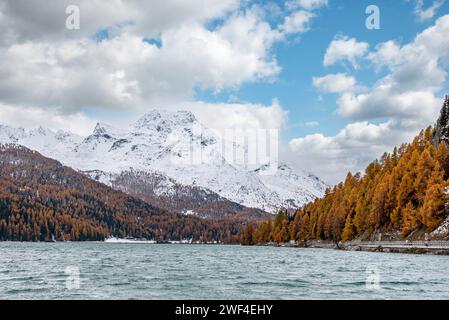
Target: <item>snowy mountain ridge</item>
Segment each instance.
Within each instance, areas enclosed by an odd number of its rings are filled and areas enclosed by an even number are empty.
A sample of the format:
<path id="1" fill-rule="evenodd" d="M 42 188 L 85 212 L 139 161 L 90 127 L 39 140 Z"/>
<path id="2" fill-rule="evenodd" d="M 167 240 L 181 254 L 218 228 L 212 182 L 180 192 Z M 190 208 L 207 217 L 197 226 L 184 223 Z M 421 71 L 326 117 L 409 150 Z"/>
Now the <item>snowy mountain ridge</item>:
<path id="1" fill-rule="evenodd" d="M 56 132 L 43 128 L 28 130 L 0 125 L 0 142 L 20 144 L 37 151 L 66 165 L 83 172 L 99 171 L 98 180 L 113 187 L 115 178 L 127 172 L 142 172 L 150 175 L 165 176 L 170 183 L 160 183 L 154 186 L 154 194 L 171 194 L 171 189 L 175 184 L 209 190 L 231 201 L 249 208 L 258 208 L 271 213 L 275 212 L 280 208 L 296 208 L 323 195 L 326 186 L 320 179 L 306 172 L 294 172 L 287 164 L 277 163 L 264 163 L 255 168 L 233 163 L 223 151 L 223 145 L 229 145 L 229 141 L 223 141 L 222 137 L 200 123 L 192 113 L 187 111 L 167 111 L 153 110 L 126 128 L 116 128 L 106 124 L 98 123 L 90 136 L 83 137 L 67 132 L 60 131 Z M 249 151 L 246 146 L 232 142 L 233 147 L 247 156 Z M 276 170 L 272 171 L 274 164 Z"/>

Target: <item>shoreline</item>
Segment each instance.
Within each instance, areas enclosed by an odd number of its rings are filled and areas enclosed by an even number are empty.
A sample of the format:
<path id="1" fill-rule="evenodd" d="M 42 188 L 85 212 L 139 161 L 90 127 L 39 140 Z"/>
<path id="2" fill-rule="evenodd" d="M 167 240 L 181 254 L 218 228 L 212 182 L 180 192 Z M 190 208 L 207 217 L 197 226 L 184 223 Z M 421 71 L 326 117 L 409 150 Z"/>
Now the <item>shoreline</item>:
<path id="1" fill-rule="evenodd" d="M 327 241 L 311 240 L 312 241 L 297 243 L 276 243 L 256 244 L 251 246 L 262 247 L 297 248 L 302 249 L 321 249 L 347 251 L 361 251 L 366 252 L 410 254 L 431 255 L 449 255 L 449 241 L 445 241 L 413 242 L 396 241 L 386 242 L 366 242 L 344 243 L 336 243 Z M 45 242 L 31 242 L 9 241 L 0 241 L 0 243 L 33 243 L 37 244 L 42 243 L 54 244 L 67 243 L 88 243 L 111 244 L 135 244 L 158 245 L 214 245 L 247 246 L 249 245 L 218 243 L 204 243 L 176 241 L 168 242 L 160 242 L 148 240 L 115 239 L 112 241 L 67 241 Z"/>
<path id="2" fill-rule="evenodd" d="M 404 246 L 400 244 L 398 245 L 387 245 L 357 244 L 352 244 L 343 247 L 342 250 L 349 251 L 379 252 L 382 253 L 400 253 L 404 254 L 439 255 L 449 255 L 449 247 L 445 248 L 437 246 L 433 247 L 432 245 L 427 246 L 415 245 Z"/>
<path id="3" fill-rule="evenodd" d="M 400 241 L 382 242 L 384 241 L 374 242 L 362 242 L 338 243 L 316 240 L 310 240 L 312 241 L 297 243 L 287 243 L 279 244 L 271 243 L 260 245 L 261 246 L 287 247 L 292 248 L 298 248 L 329 249 L 347 251 L 359 251 L 368 252 L 391 253 L 410 254 L 443 255 L 449 255 L 449 241 L 430 241 L 426 242 L 420 241 L 412 242 Z"/>

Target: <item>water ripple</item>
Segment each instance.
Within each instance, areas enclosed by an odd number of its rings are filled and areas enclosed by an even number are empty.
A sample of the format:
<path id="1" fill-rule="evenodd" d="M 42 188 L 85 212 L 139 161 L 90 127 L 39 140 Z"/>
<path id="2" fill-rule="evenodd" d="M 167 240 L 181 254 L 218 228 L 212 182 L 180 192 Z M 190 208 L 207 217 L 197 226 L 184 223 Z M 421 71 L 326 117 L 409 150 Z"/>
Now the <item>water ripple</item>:
<path id="1" fill-rule="evenodd" d="M 449 257 L 336 251 L 332 250 L 261 247 L 178 245 L 129 245 L 94 243 L 7 243 L 0 243 L 0 299 L 449 299 L 449 274 L 445 271 L 449 262 Z M 79 270 L 79 288 L 70 287 L 70 276 L 66 270 Z M 375 286 L 370 285 L 371 270 L 375 270 Z"/>

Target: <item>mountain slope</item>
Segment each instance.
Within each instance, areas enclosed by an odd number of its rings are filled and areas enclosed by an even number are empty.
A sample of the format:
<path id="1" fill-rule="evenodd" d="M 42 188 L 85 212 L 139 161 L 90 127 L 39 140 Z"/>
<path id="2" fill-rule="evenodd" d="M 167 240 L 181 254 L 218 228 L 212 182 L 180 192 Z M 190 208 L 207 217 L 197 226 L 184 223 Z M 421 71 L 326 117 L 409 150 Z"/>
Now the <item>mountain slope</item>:
<path id="1" fill-rule="evenodd" d="M 123 171 L 119 175 L 109 174 L 98 170 L 84 172 L 93 179 L 100 181 L 107 181 L 113 189 L 119 190 L 170 211 L 186 214 L 191 214 L 203 217 L 208 217 L 212 216 L 219 217 L 232 216 L 237 217 L 261 219 L 269 216 L 267 213 L 259 209 L 249 208 L 228 200 L 209 190 L 194 186 L 182 185 L 170 178 L 157 172 L 127 171 Z"/>
<path id="2" fill-rule="evenodd" d="M 218 135 L 200 124 L 192 113 L 184 111 L 171 112 L 163 111 L 152 111 L 127 128 L 118 129 L 104 124 L 98 124 L 91 135 L 85 138 L 68 133 L 60 132 L 54 133 L 42 128 L 31 131 L 0 127 L 0 141 L 19 143 L 60 161 L 69 166 L 84 172 L 102 171 L 98 177 L 101 182 L 121 190 L 129 190 L 129 186 L 119 184 L 122 176 L 129 176 L 141 172 L 144 177 L 137 177 L 138 181 L 150 180 L 149 184 L 145 186 L 148 190 L 153 187 L 148 194 L 160 195 L 177 193 L 171 189 L 186 186 L 193 188 L 190 193 L 197 191 L 193 197 L 192 202 L 203 194 L 214 194 L 215 199 L 226 199 L 231 202 L 226 205 L 232 212 L 234 204 L 250 208 L 257 208 L 272 213 L 276 212 L 280 207 L 295 208 L 323 195 L 326 185 L 313 175 L 302 172 L 296 173 L 284 164 L 279 164 L 274 175 L 267 175 L 267 170 L 278 164 L 262 164 L 257 168 L 249 168 L 235 164 L 226 157 L 223 147 L 227 143 Z M 234 143 L 233 148 L 247 156 L 248 152 L 246 147 Z M 170 183 L 153 185 L 152 181 L 160 179 Z M 197 210 L 199 206 L 189 206 L 188 210 Z"/>
<path id="3" fill-rule="evenodd" d="M 182 239 L 207 240 L 222 240 L 238 233 L 243 221 L 232 220 L 204 219 L 167 212 L 138 199 L 99 183 L 73 170 L 22 146 L 0 144 L 0 240 L 33 241 L 68 240 L 102 240 L 107 236 L 128 237 L 126 236 L 159 240 L 178 240 Z"/>

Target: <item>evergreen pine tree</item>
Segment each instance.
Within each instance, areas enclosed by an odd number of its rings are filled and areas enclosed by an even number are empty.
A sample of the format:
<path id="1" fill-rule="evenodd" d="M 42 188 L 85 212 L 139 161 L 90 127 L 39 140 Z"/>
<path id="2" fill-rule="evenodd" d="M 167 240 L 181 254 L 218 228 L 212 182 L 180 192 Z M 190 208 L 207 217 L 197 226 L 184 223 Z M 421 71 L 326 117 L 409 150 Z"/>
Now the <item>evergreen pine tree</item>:
<path id="1" fill-rule="evenodd" d="M 445 101 L 442 108 L 438 122 L 439 127 L 441 128 L 443 137 L 449 138 L 449 95 L 446 95 Z"/>

